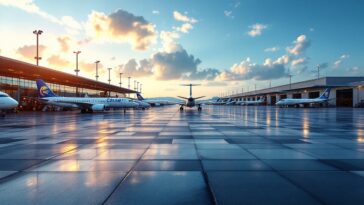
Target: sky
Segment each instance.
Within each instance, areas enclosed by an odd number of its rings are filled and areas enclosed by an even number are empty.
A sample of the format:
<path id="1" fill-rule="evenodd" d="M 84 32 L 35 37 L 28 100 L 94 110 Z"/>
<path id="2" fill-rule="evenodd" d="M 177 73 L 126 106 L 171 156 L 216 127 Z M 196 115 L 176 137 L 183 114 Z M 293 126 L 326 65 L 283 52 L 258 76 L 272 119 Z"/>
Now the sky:
<path id="1" fill-rule="evenodd" d="M 95 61 L 99 60 L 99 81 L 108 82 L 107 68 L 112 68 L 112 83 L 118 85 L 121 72 L 123 86 L 127 87 L 128 82 L 127 77 L 131 76 L 131 89 L 135 80 L 142 84 L 142 92 L 145 97 L 188 95 L 188 88 L 179 85 L 183 83 L 197 83 L 202 85 L 194 88 L 194 95 L 211 97 L 287 84 L 291 74 L 293 83 L 317 77 L 317 67 L 320 67 L 320 76 L 364 76 L 364 38 L 363 13 L 364 1 L 358 0 L 307 0 L 303 1 L 281 0 L 184 0 L 129 0 L 112 1 L 92 0 L 64 0 L 60 1 L 42 0 L 0 0 L 0 55 L 28 62 L 34 63 L 36 39 L 33 30 L 42 30 L 40 37 L 40 65 L 73 74 L 75 67 L 75 51 L 80 51 L 79 62 L 80 76 L 95 79 Z"/>

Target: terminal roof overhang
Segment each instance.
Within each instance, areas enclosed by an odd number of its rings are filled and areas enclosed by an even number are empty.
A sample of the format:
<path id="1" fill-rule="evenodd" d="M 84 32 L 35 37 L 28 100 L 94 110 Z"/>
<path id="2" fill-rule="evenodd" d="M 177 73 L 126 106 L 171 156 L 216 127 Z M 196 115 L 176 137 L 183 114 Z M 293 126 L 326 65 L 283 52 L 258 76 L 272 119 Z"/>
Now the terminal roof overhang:
<path id="1" fill-rule="evenodd" d="M 282 94 L 298 92 L 304 90 L 311 91 L 316 89 L 320 89 L 330 87 L 351 87 L 360 85 L 364 86 L 364 77 L 360 76 L 346 76 L 342 77 L 324 77 L 293 83 L 290 86 L 289 84 L 253 91 L 230 95 L 223 98 L 232 98 L 247 97 L 263 95 L 272 94 Z"/>
<path id="2" fill-rule="evenodd" d="M 0 56 L 0 75 L 3 76 L 18 78 L 29 80 L 43 79 L 45 82 L 59 84 L 68 86 L 99 90 L 102 91 L 108 91 L 120 93 L 136 93 L 136 91 L 97 81 L 93 80 L 83 77 L 81 77 L 63 72 L 48 68 L 31 64 L 13 59 Z"/>

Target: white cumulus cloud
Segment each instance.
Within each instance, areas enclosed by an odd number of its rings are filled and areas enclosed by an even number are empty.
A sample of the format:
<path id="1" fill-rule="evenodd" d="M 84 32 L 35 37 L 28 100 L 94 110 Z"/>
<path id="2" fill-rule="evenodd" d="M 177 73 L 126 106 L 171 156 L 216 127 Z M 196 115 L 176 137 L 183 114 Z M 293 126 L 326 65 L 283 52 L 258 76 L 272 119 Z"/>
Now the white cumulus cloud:
<path id="1" fill-rule="evenodd" d="M 294 43 L 293 47 L 291 47 L 287 48 L 287 51 L 291 54 L 295 55 L 299 55 L 303 53 L 310 45 L 310 41 L 305 35 L 301 35 L 297 37 L 297 39 L 292 43 Z"/>
<path id="2" fill-rule="evenodd" d="M 156 40 L 157 34 L 155 29 L 155 25 L 151 23 L 146 20 L 141 16 L 136 16 L 133 14 L 120 9 L 109 15 L 107 15 L 101 12 L 94 11 L 89 15 L 87 24 L 88 32 L 93 38 L 107 41 L 124 42 L 130 43 L 135 50 L 145 50 Z"/>
<path id="3" fill-rule="evenodd" d="M 248 33 L 248 35 L 250 35 L 252 37 L 260 36 L 261 35 L 263 30 L 267 28 L 268 26 L 263 24 L 257 23 L 248 27 L 251 29 Z"/>

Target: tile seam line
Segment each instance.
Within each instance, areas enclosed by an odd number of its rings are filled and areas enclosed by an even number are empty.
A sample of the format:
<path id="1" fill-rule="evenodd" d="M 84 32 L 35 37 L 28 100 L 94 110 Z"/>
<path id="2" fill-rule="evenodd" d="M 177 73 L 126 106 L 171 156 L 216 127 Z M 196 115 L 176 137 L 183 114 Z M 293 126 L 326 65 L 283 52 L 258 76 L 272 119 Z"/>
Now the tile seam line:
<path id="1" fill-rule="evenodd" d="M 146 152 L 149 150 L 152 143 L 148 145 L 148 146 L 138 159 L 136 161 L 129 171 L 127 172 L 126 173 L 126 174 L 115 187 L 110 193 L 104 200 L 101 204 L 103 205 L 107 203 L 107 202 L 116 191 L 127 178 L 127 177 L 131 175 L 131 174 L 135 169 L 137 165 L 142 159 Z M 165 125 L 164 123 L 163 130 L 167 125 L 169 123 L 166 123 Z M 157 137 L 158 139 L 158 136 Z"/>

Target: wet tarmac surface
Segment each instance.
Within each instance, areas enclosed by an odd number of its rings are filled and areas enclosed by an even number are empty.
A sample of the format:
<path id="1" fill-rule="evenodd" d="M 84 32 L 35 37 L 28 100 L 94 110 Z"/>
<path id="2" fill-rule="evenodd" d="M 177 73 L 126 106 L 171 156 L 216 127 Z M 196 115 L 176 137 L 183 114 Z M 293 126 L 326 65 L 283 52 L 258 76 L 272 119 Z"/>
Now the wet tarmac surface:
<path id="1" fill-rule="evenodd" d="M 177 107 L 153 108 L 145 111 L 129 111 L 125 114 L 119 111 L 89 114 L 80 114 L 76 112 L 48 113 L 25 113 L 10 115 L 0 120 L 0 204 L 208 204 L 364 204 L 364 110 L 356 109 L 313 108 L 309 109 L 282 109 L 271 107 L 207 106 L 201 113 L 194 109 L 179 112 Z"/>

